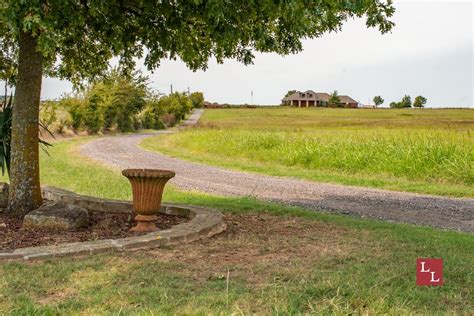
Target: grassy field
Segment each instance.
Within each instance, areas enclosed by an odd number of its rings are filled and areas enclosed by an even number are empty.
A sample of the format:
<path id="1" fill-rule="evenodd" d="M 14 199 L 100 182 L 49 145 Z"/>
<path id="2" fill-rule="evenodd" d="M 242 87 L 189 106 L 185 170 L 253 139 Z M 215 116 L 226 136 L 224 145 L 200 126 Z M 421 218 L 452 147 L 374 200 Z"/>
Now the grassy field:
<path id="1" fill-rule="evenodd" d="M 445 314 L 470 314 L 473 308 L 473 289 L 474 235 L 318 213 L 245 198 L 226 198 L 182 192 L 168 186 L 164 200 L 213 207 L 224 212 L 229 227 L 228 232 L 210 240 L 158 250 L 77 258 L 67 258 L 29 263 L 0 263 L 0 314 L 29 315 L 83 314 L 88 315 L 112 314 L 116 315 L 129 314 L 161 315 L 166 314 L 275 314 L 280 315 L 303 314 Z M 85 139 L 57 142 L 50 151 L 51 157 L 42 156 L 42 180 L 44 184 L 59 186 L 85 194 L 118 199 L 130 199 L 130 186 L 118 171 L 105 168 L 77 155 L 77 146 Z M 442 257 L 445 261 L 444 275 L 445 283 L 443 287 L 416 287 L 415 282 L 415 260 L 419 257 Z"/>
<path id="2" fill-rule="evenodd" d="M 447 110 L 411 109 L 397 110 L 330 109 L 267 108 L 263 109 L 240 109 L 206 110 L 198 127 L 172 135 L 146 139 L 142 144 L 145 149 L 159 151 L 185 159 L 237 169 L 275 175 L 296 177 L 319 181 L 415 192 L 468 197 L 474 196 L 474 110 Z"/>

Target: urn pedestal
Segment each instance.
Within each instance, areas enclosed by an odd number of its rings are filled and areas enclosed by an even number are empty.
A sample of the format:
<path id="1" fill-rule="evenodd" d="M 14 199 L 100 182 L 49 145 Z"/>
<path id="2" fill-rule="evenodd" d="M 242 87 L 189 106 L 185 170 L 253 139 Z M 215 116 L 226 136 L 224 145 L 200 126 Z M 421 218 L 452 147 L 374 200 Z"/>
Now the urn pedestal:
<path id="1" fill-rule="evenodd" d="M 165 184 L 172 178 L 175 176 L 175 172 L 166 170 L 146 169 L 125 169 L 121 173 L 129 179 L 132 187 L 133 199 L 133 209 L 136 214 L 135 220 L 137 221 L 137 225 L 130 229 L 131 231 L 140 232 L 148 232 L 158 230 L 154 222 L 158 219 L 156 215 L 160 210 L 162 197 Z"/>

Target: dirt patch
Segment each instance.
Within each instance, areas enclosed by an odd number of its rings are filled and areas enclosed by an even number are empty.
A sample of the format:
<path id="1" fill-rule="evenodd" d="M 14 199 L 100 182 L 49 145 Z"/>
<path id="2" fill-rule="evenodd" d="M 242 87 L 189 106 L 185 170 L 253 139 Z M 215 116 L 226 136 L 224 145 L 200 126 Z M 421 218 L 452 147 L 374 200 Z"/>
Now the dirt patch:
<path id="1" fill-rule="evenodd" d="M 76 293 L 75 289 L 69 288 L 64 288 L 59 291 L 53 290 L 55 291 L 51 291 L 51 293 L 47 293 L 43 295 L 39 298 L 37 300 L 38 304 L 45 305 L 61 301 L 71 297 L 76 294 Z"/>
<path id="2" fill-rule="evenodd" d="M 205 239 L 188 244 L 183 244 L 164 248 L 119 253 L 110 258 L 110 266 L 119 269 L 112 274 L 117 276 L 135 275 L 141 268 L 146 275 L 159 278 L 162 271 L 158 272 L 152 268 L 152 264 L 170 263 L 174 272 L 184 276 L 194 284 L 204 284 L 213 280 L 225 282 L 228 271 L 230 287 L 235 286 L 235 280 L 243 280 L 242 284 L 247 284 L 257 289 L 265 290 L 271 287 L 277 287 L 286 280 L 310 278 L 315 271 L 315 265 L 322 260 L 342 259 L 352 255 L 363 247 L 373 247 L 360 230 L 354 231 L 349 228 L 336 226 L 312 219 L 297 217 L 276 216 L 263 213 L 256 214 L 223 214 L 228 227 L 226 231 L 209 239 Z M 72 296 L 93 279 L 96 286 L 97 280 L 104 279 L 104 274 L 111 273 L 112 270 L 96 272 L 80 270 L 70 278 L 72 284 L 66 284 L 67 288 L 56 289 L 38 299 L 39 304 L 47 304 L 64 300 L 62 291 L 68 296 Z M 252 307 L 254 312 L 258 314 L 260 305 L 264 306 L 261 301 L 254 301 Z M 106 260 L 99 266 L 109 266 Z M 326 273 L 317 269 L 315 273 Z"/>
<path id="3" fill-rule="evenodd" d="M 133 233 L 128 230 L 135 224 L 132 214 L 97 212 L 89 212 L 89 219 L 90 225 L 86 228 L 70 231 L 58 231 L 43 229 L 26 229 L 22 228 L 22 220 L 10 217 L 0 210 L 0 250 L 10 250 L 20 248 L 49 245 L 54 245 L 63 243 L 89 241 L 104 239 L 112 239 L 128 237 L 140 235 L 139 233 Z M 159 229 L 166 229 L 184 222 L 188 221 L 188 218 L 160 213 L 156 224 Z"/>
<path id="4" fill-rule="evenodd" d="M 236 215 L 225 214 L 225 221 L 229 227 L 225 232 L 214 237 L 190 244 L 181 245 L 170 249 L 158 249 L 147 252 L 147 256 L 151 254 L 155 256 L 160 260 L 184 264 L 194 274 L 193 278 L 198 279 L 221 278 L 230 270 L 233 277 L 237 275 L 244 277 L 253 284 L 265 283 L 269 274 L 278 273 L 291 270 L 291 273 L 302 273 L 317 260 L 329 256 L 334 257 L 346 255 L 357 246 L 348 242 L 347 236 L 349 229 L 330 225 L 322 222 L 302 218 L 274 216 L 266 214 Z"/>

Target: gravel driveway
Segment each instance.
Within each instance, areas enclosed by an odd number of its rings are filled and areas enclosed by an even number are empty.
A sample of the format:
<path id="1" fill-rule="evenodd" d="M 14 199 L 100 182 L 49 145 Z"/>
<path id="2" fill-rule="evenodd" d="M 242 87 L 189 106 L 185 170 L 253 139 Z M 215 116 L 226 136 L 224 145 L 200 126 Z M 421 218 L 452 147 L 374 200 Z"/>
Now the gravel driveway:
<path id="1" fill-rule="evenodd" d="M 280 177 L 236 171 L 185 161 L 158 153 L 143 150 L 137 146 L 144 138 L 159 134 L 169 133 L 169 130 L 152 134 L 124 135 L 100 138 L 83 145 L 80 150 L 81 154 L 116 168 L 154 168 L 175 170 L 176 176 L 171 182 L 176 186 L 185 190 L 195 190 L 216 195 L 233 196 L 252 196 L 260 199 L 280 202 L 286 204 L 305 207 L 313 210 L 400 222 L 451 229 L 469 232 L 474 232 L 474 198 L 450 198 L 417 194 L 320 183 L 292 178 Z M 199 119 L 201 111 L 197 111 L 184 125 L 192 125 Z"/>

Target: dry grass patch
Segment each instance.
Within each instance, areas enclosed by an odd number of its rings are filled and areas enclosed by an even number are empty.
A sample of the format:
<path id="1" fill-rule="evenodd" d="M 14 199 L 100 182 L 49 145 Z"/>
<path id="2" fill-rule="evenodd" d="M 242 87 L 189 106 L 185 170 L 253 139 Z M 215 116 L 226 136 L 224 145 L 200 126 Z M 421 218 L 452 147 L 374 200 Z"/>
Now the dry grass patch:
<path id="1" fill-rule="evenodd" d="M 158 249 L 147 252 L 159 260 L 180 263 L 186 266 L 193 274 L 196 279 L 206 280 L 212 278 L 223 278 L 228 270 L 231 276 L 244 279 L 251 284 L 258 285 L 267 284 L 272 275 L 288 271 L 297 272 L 310 271 L 315 262 L 328 256 L 342 258 L 349 255 L 354 249 L 359 247 L 357 240 L 348 240 L 350 229 L 332 225 L 322 222 L 296 217 L 281 217 L 262 214 L 227 214 L 225 218 L 228 228 L 225 232 L 213 238 L 202 240 L 196 243 L 178 246 L 171 249 Z"/>

